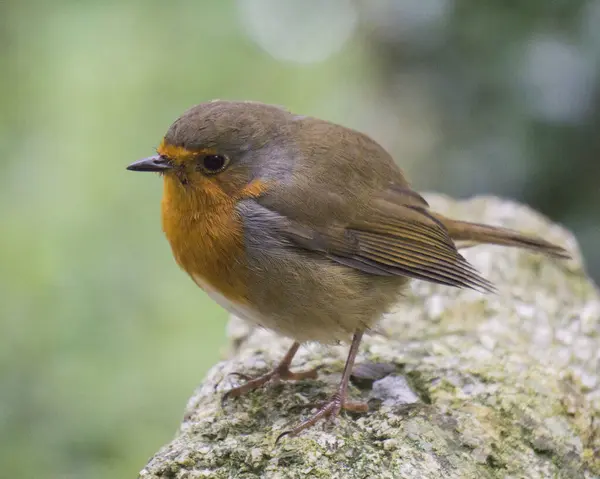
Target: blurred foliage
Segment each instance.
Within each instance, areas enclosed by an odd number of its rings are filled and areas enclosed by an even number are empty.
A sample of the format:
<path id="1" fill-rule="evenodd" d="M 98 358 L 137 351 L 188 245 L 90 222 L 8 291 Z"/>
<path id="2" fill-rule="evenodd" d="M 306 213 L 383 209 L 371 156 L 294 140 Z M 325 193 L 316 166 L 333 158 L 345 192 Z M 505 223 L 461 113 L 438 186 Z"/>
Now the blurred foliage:
<path id="1" fill-rule="evenodd" d="M 326 118 L 366 131 L 389 148 L 420 189 L 433 189 L 461 196 L 491 191 L 524 200 L 578 231 L 597 275 L 600 265 L 594 245 L 598 243 L 598 169 L 600 106 L 597 96 L 600 6 L 599 1 L 561 1 L 389 0 L 381 2 L 240 0 L 180 1 L 6 0 L 0 3 L 0 214 L 3 222 L 0 240 L 0 421 L 2 477 L 67 478 L 132 477 L 176 429 L 187 397 L 210 365 L 217 361 L 224 341 L 225 315 L 175 265 L 159 227 L 160 178 L 126 173 L 125 165 L 151 153 L 172 120 L 191 105 L 214 98 L 249 99 L 284 105 L 297 112 Z"/>
<path id="2" fill-rule="evenodd" d="M 75 477 L 79 478 L 134 477 L 152 453 L 168 440 L 178 425 L 186 400 L 207 369 L 218 359 L 224 337 L 226 313 L 212 303 L 176 266 L 160 229 L 159 207 L 161 186 L 159 177 L 125 172 L 126 164 L 153 153 L 168 125 L 188 106 L 217 97 L 261 100 L 321 114 L 334 109 L 326 98 L 337 97 L 346 71 L 360 71 L 360 49 L 353 49 L 331 61 L 311 67 L 280 63 L 260 50 L 245 34 L 233 2 L 40 1 L 0 3 L 1 39 L 0 197 L 2 232 L 0 236 L 0 421 L 2 477 Z"/>

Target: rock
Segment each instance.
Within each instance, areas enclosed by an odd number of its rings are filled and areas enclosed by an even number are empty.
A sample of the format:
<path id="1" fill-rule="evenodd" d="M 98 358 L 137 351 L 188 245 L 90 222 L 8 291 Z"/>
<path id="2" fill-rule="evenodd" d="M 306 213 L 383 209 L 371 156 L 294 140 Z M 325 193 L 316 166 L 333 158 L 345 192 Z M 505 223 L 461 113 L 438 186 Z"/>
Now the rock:
<path id="1" fill-rule="evenodd" d="M 364 416 L 342 415 L 334 425 L 316 427 L 295 438 L 285 438 L 277 447 L 273 444 L 278 434 L 310 413 L 297 407 L 323 398 L 334 390 L 341 375 L 347 348 L 312 345 L 301 349 L 293 362 L 296 370 L 322 365 L 319 379 L 274 385 L 230 402 L 221 411 L 219 398 L 236 380 L 226 376 L 235 370 L 257 375 L 276 363 L 291 343 L 260 329 L 237 327 L 233 317 L 231 331 L 235 331 L 232 358 L 214 366 L 189 401 L 184 419 L 175 439 L 159 451 L 139 474 L 143 478 L 428 478 L 590 478 L 600 476 L 600 303 L 598 291 L 585 273 L 574 236 L 522 205 L 489 197 L 457 202 L 437 195 L 426 196 L 434 209 L 454 217 L 510 227 L 537 234 L 564 246 L 573 254 L 573 261 L 561 261 L 519 250 L 494 246 L 478 246 L 465 249 L 464 254 L 498 289 L 497 294 L 483 294 L 415 281 L 395 310 L 381 321 L 379 330 L 365 339 L 358 358 L 359 368 L 351 396 L 368 400 L 372 410 Z"/>

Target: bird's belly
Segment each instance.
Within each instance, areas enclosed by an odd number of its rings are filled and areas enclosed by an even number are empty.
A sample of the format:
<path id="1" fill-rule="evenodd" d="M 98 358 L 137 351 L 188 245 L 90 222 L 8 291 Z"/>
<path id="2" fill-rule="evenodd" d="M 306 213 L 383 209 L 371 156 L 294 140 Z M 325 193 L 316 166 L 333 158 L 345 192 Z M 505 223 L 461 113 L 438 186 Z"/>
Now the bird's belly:
<path id="1" fill-rule="evenodd" d="M 200 275 L 195 274 L 191 277 L 197 285 L 208 294 L 210 298 L 230 313 L 251 324 L 271 330 L 278 334 L 300 342 L 315 341 L 326 343 L 349 340 L 353 331 L 352 326 L 348 329 L 341 326 L 339 322 L 315 318 L 312 312 L 308 311 L 300 317 L 292 306 L 289 311 L 283 311 L 278 308 L 266 313 L 250 306 L 228 298 L 215 288 Z"/>
<path id="2" fill-rule="evenodd" d="M 298 276 L 293 274 L 294 268 L 286 268 L 256 277 L 250 284 L 250 292 L 251 304 L 243 303 L 228 298 L 201 276 L 197 274 L 192 275 L 193 280 L 216 302 L 229 312 L 250 323 L 273 331 L 281 335 L 302 343 L 312 341 L 331 343 L 349 341 L 357 329 L 369 329 L 390 306 L 405 279 L 401 278 L 370 277 L 351 271 L 349 280 L 346 268 L 335 265 L 325 269 L 318 266 L 310 273 Z"/>

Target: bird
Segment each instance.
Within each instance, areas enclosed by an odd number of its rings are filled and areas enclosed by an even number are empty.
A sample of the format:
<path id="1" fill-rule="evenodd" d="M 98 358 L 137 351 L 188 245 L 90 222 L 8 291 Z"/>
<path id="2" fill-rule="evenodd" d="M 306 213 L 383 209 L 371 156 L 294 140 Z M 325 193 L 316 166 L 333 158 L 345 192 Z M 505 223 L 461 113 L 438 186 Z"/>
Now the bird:
<path id="1" fill-rule="evenodd" d="M 163 180 L 161 208 L 162 226 L 177 264 L 214 300 L 231 313 L 252 324 L 293 340 L 292 346 L 272 371 L 254 378 L 240 375 L 247 381 L 225 393 L 224 399 L 242 396 L 273 381 L 317 378 L 317 370 L 292 371 L 291 364 L 298 349 L 307 342 L 350 345 L 339 386 L 308 418 L 280 434 L 276 442 L 285 436 L 295 436 L 323 420 L 336 418 L 342 410 L 366 413 L 368 405 L 349 398 L 348 384 L 361 340 L 396 302 L 412 279 L 489 293 L 495 289 L 458 251 L 460 242 L 520 247 L 561 259 L 570 258 L 565 249 L 546 240 L 509 229 L 449 218 L 431 209 L 427 201 L 411 187 L 400 167 L 383 147 L 364 133 L 324 120 L 291 112 L 282 107 L 258 102 L 214 100 L 193 106 L 172 123 L 153 155 L 128 165 L 127 170 L 159 173 Z"/>

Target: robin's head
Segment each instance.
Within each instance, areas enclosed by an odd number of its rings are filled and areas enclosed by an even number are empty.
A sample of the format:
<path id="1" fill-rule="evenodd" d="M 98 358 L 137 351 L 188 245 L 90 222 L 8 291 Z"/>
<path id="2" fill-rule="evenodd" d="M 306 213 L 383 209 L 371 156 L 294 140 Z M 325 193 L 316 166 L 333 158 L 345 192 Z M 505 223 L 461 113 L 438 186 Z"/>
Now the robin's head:
<path id="1" fill-rule="evenodd" d="M 277 149 L 284 132 L 292 122 L 294 116 L 279 107 L 250 102 L 214 101 L 198 105 L 190 109 L 173 123 L 157 149 L 157 155 L 136 162 L 128 166 L 128 170 L 157 172 L 165 176 L 166 180 L 177 182 L 183 193 L 190 193 L 198 190 L 207 191 L 219 191 L 232 196 L 237 194 L 254 181 L 261 178 L 261 171 L 266 165 L 277 170 L 278 155 L 270 153 Z"/>

